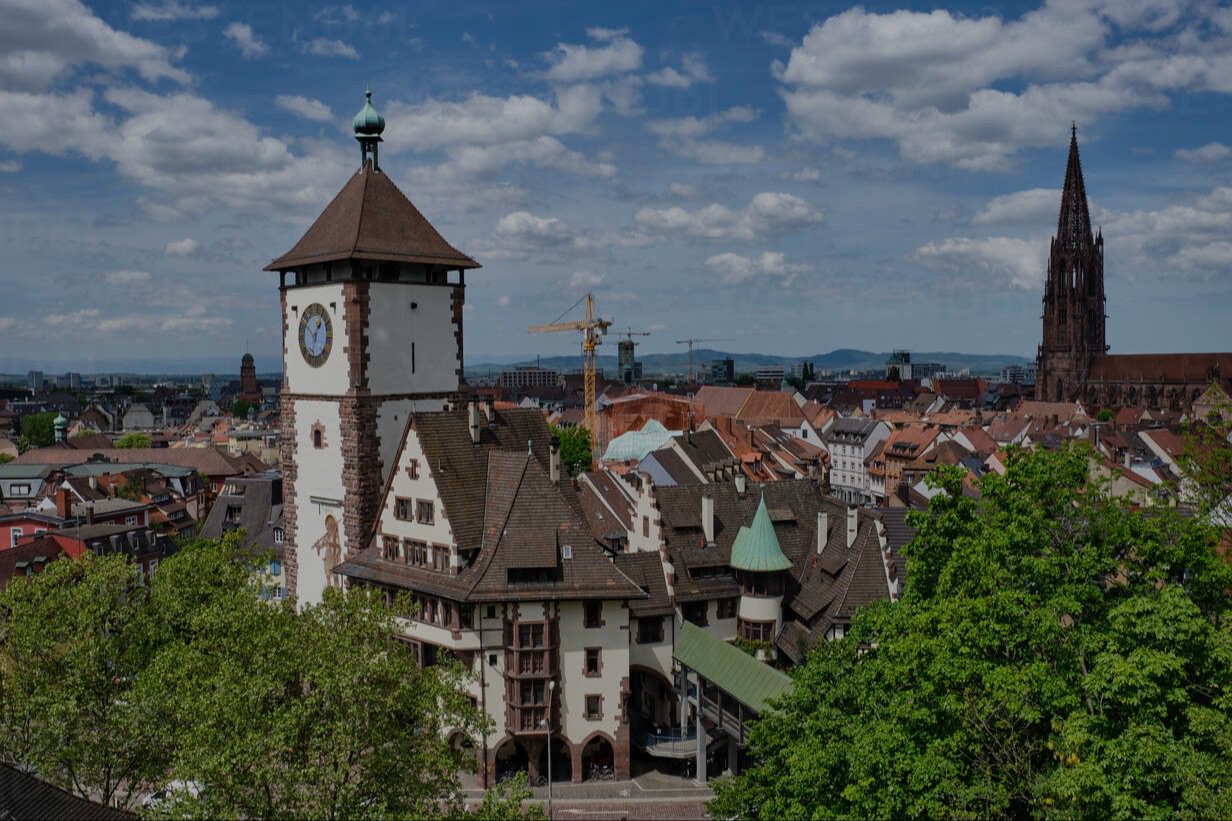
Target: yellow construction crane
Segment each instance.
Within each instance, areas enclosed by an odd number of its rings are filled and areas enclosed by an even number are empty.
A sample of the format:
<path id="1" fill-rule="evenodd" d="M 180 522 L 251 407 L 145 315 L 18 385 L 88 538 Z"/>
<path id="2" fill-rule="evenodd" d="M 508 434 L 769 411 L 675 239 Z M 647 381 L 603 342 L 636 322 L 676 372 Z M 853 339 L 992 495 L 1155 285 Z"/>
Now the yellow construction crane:
<path id="1" fill-rule="evenodd" d="M 593 442 L 597 432 L 596 401 L 596 348 L 612 323 L 608 320 L 595 317 L 593 294 L 587 293 L 584 298 L 585 304 L 585 319 L 569 322 L 559 322 L 533 326 L 528 329 L 528 333 L 541 333 L 565 331 L 581 331 L 583 335 L 582 340 L 584 387 L 584 425 L 590 433 Z"/>

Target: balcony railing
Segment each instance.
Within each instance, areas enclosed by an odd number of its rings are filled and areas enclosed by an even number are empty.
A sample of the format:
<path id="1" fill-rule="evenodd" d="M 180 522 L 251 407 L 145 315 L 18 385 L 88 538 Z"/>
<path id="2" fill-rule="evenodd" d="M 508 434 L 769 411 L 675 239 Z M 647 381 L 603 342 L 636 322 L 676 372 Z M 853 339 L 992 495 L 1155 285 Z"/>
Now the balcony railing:
<path id="1" fill-rule="evenodd" d="M 634 739 L 634 743 L 650 755 L 657 757 L 687 759 L 697 753 L 697 736 L 695 730 L 669 729 L 657 731 L 647 730 Z"/>

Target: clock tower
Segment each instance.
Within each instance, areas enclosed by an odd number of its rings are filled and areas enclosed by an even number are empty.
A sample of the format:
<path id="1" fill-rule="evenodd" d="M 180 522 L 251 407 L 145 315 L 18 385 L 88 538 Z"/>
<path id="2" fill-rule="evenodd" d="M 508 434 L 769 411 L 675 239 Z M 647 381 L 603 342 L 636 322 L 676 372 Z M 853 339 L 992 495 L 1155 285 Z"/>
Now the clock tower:
<path id="1" fill-rule="evenodd" d="M 324 588 L 341 584 L 332 567 L 365 546 L 377 515 L 381 492 L 409 413 L 439 410 L 457 397 L 463 378 L 463 336 L 464 272 L 480 265 L 448 243 L 382 171 L 377 154 L 385 124 L 367 92 L 365 104 L 352 123 L 361 151 L 361 165 L 296 245 L 264 269 L 279 272 L 283 324 L 283 379 L 281 399 L 281 450 L 284 496 L 285 569 L 287 590 L 302 603 L 319 602 Z"/>

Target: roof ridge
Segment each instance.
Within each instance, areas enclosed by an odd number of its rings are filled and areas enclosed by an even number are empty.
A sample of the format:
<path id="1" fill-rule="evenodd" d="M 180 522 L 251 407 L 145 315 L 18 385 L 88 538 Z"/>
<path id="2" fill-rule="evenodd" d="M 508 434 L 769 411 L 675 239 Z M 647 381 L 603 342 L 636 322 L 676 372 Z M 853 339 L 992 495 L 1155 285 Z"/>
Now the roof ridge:
<path id="1" fill-rule="evenodd" d="M 359 213 L 356 221 L 356 227 L 355 234 L 351 243 L 351 251 L 352 257 L 359 249 L 359 239 L 363 232 L 363 225 L 364 215 L 367 204 L 366 190 L 371 176 L 370 166 L 366 163 L 361 169 L 363 180 L 360 193 Z"/>

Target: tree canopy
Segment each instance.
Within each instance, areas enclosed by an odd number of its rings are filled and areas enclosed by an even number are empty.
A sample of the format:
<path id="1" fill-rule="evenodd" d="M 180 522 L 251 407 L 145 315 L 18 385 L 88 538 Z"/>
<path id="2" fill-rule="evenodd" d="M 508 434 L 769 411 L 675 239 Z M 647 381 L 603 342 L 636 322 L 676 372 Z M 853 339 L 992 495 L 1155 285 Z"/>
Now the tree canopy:
<path id="1" fill-rule="evenodd" d="M 592 463 L 591 440 L 589 432 L 583 426 L 565 427 L 550 426 L 551 434 L 559 438 L 562 468 L 571 476 L 576 476 L 584 471 L 590 470 Z"/>
<path id="2" fill-rule="evenodd" d="M 447 732 L 478 733 L 482 716 L 461 691 L 465 673 L 456 663 L 420 669 L 410 648 L 395 638 L 394 617 L 383 595 L 365 590 L 328 591 L 322 603 L 297 610 L 293 603 L 265 600 L 259 595 L 261 561 L 249 554 L 234 534 L 221 542 L 198 541 L 162 562 L 147 589 L 135 567 L 121 556 L 58 559 L 31 580 L 16 580 L 0 593 L 0 749 L 8 760 L 36 767 L 40 775 L 82 796 L 102 797 L 115 806 L 133 808 L 141 796 L 168 783 L 188 784 L 156 810 L 161 816 L 237 818 L 441 817 L 464 814 L 458 772 L 474 762 L 447 742 Z M 481 810 L 490 817 L 518 816 L 526 790 L 491 795 Z"/>
<path id="3" fill-rule="evenodd" d="M 54 444 L 54 420 L 59 414 L 53 411 L 29 414 L 21 418 L 20 429 L 20 436 L 24 438 L 30 447 L 46 447 Z"/>
<path id="4" fill-rule="evenodd" d="M 147 448 L 151 446 L 151 438 L 148 434 L 136 432 L 131 432 L 121 436 L 115 440 L 115 448 L 124 449 Z"/>
<path id="5" fill-rule="evenodd" d="M 1090 483 L 1086 449 L 1077 447 L 1061 453 L 1010 451 L 1006 476 L 990 473 L 980 481 L 980 501 L 963 495 L 959 470 L 940 469 L 934 479 L 947 493 L 934 497 L 928 513 L 911 514 L 919 533 L 908 549 L 907 585 L 901 602 L 876 604 L 857 613 L 846 639 L 822 643 L 794 673 L 794 691 L 753 727 L 749 751 L 756 763 L 737 778 L 717 781 L 711 811 L 715 817 L 1155 817 L 1165 815 L 1232 816 L 1232 633 L 1229 602 L 1232 573 L 1212 551 L 1214 535 L 1205 521 L 1166 509 L 1132 510 Z"/>

